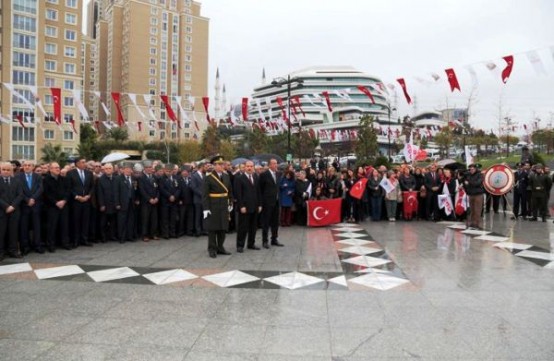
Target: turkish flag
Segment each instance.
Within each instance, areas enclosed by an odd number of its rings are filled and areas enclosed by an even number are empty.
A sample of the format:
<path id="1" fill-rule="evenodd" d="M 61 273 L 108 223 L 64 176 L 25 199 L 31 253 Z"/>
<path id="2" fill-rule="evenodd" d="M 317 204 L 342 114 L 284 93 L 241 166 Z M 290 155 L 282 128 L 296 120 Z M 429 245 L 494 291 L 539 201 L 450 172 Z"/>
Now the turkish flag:
<path id="1" fill-rule="evenodd" d="M 503 58 L 507 64 L 505 68 L 503 69 L 502 74 L 502 80 L 505 84 L 506 83 L 511 74 L 513 67 L 514 63 L 514 59 L 513 55 L 509 55 L 504 57 Z"/>
<path id="2" fill-rule="evenodd" d="M 461 91 L 461 89 L 456 75 L 454 69 L 450 68 L 449 69 L 445 69 L 445 71 L 447 75 L 450 86 L 452 93 L 455 89 L 459 89 L 457 90 Z"/>
<path id="3" fill-rule="evenodd" d="M 357 199 L 361 199 L 365 190 L 368 179 L 364 177 L 359 180 L 354 184 L 350 190 L 350 196 Z"/>
<path id="4" fill-rule="evenodd" d="M 166 95 L 160 95 L 160 97 L 165 106 L 166 111 L 168 116 L 172 122 L 176 122 L 177 120 L 177 118 L 172 108 L 171 107 L 168 96 Z"/>
<path id="5" fill-rule="evenodd" d="M 202 100 L 203 104 L 206 114 L 206 118 L 208 122 L 209 124 L 210 122 L 210 118 L 208 109 L 209 107 L 209 97 L 202 97 Z"/>
<path id="6" fill-rule="evenodd" d="M 408 220 L 413 218 L 414 215 L 417 214 L 418 210 L 418 205 L 417 192 L 415 191 L 404 191 L 403 193 L 402 191 L 403 199 L 403 213 L 404 219 Z"/>
<path id="7" fill-rule="evenodd" d="M 415 159 L 418 160 L 425 160 L 427 157 L 427 152 L 425 150 L 421 149 L 420 149 L 417 154 Z"/>
<path id="8" fill-rule="evenodd" d="M 375 101 L 373 96 L 369 90 L 365 87 L 360 85 L 356 87 L 362 92 L 369 97 L 373 104 L 375 104 Z"/>
<path id="9" fill-rule="evenodd" d="M 112 92 L 111 95 L 116 107 L 118 115 L 118 126 L 120 127 L 124 124 L 124 120 L 122 111 L 120 105 L 120 93 L 116 92 Z"/>
<path id="10" fill-rule="evenodd" d="M 398 78 L 397 81 L 400 85 L 401 86 L 405 97 L 408 104 L 411 104 L 412 102 L 411 98 L 408 93 L 406 84 L 404 78 Z"/>
<path id="11" fill-rule="evenodd" d="M 242 100 L 242 113 L 243 119 L 245 122 L 248 118 L 248 99 L 247 97 L 243 97 Z"/>
<path id="12" fill-rule="evenodd" d="M 323 91 L 322 94 L 324 96 L 329 112 L 332 112 L 332 108 L 330 100 L 329 93 L 327 91 Z"/>
<path id="13" fill-rule="evenodd" d="M 61 89 L 59 88 L 50 88 L 52 95 L 53 99 L 54 119 L 57 125 L 61 125 Z"/>
<path id="14" fill-rule="evenodd" d="M 324 226 L 341 222 L 341 212 L 342 200 L 340 197 L 335 199 L 315 201 L 307 201 L 308 222 L 308 226 L 313 227 Z"/>

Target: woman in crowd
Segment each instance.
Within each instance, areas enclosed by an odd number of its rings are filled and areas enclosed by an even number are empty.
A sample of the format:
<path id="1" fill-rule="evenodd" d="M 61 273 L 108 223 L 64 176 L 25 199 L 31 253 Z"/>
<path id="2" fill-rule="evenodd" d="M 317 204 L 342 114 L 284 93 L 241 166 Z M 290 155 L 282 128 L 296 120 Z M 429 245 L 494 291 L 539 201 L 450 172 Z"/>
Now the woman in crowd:
<path id="1" fill-rule="evenodd" d="M 385 198 L 385 202 L 387 213 L 388 219 L 392 222 L 396 221 L 396 212 L 398 201 L 401 196 L 400 184 L 394 171 L 388 171 L 388 179 L 391 184 L 393 188 L 390 192 L 386 193 Z"/>
<path id="2" fill-rule="evenodd" d="M 320 200 L 324 200 L 328 199 L 323 193 L 323 191 L 321 187 L 316 187 L 315 190 L 314 194 L 310 197 L 310 200 L 314 200 L 318 201 Z"/>
<path id="3" fill-rule="evenodd" d="M 371 217 L 373 221 L 381 221 L 381 214 L 384 192 L 380 184 L 382 179 L 380 174 L 377 169 L 373 169 L 371 176 L 368 181 L 367 186 L 368 191 L 369 189 L 369 196 L 371 203 Z"/>
<path id="4" fill-rule="evenodd" d="M 426 204 L 426 190 L 424 184 L 424 175 L 423 171 L 420 167 L 416 167 L 414 173 L 414 177 L 416 181 L 416 185 L 415 189 L 418 193 L 418 210 L 417 219 L 427 219 Z"/>
<path id="5" fill-rule="evenodd" d="M 344 183 L 345 189 L 344 193 L 343 210 L 343 219 L 347 222 L 351 223 L 355 222 L 354 215 L 355 199 L 350 195 L 350 191 L 354 183 L 354 172 L 351 168 L 342 174 L 344 174 Z"/>
<path id="6" fill-rule="evenodd" d="M 310 197 L 312 186 L 310 182 L 306 179 L 306 175 L 305 171 L 299 171 L 295 186 L 295 192 L 294 201 L 296 208 L 296 212 L 295 212 L 297 225 L 306 225 L 307 221 L 306 206 L 306 202 Z"/>
<path id="7" fill-rule="evenodd" d="M 294 172 L 290 170 L 286 172 L 285 176 L 281 178 L 280 185 L 280 190 L 279 197 L 281 209 L 280 223 L 282 227 L 286 227 L 291 226 L 292 220 L 292 211 L 293 199 L 295 191 L 295 187 Z"/>
<path id="8" fill-rule="evenodd" d="M 446 167 L 443 171 L 443 176 L 441 185 L 439 191 L 440 194 L 447 194 L 450 196 L 453 207 L 451 214 L 447 214 L 445 209 L 441 210 L 441 215 L 444 219 L 451 220 L 455 219 L 455 214 L 454 210 L 455 202 L 455 196 L 458 189 L 458 181 L 452 174 L 451 170 Z"/>

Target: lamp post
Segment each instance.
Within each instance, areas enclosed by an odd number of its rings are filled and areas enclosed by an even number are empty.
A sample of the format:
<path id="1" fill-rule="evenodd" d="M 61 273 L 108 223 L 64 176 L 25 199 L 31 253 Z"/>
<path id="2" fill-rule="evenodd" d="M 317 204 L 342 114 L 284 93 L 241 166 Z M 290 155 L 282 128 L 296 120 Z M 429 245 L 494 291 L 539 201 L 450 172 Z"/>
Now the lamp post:
<path id="1" fill-rule="evenodd" d="M 290 165 L 292 160 L 291 139 L 291 86 L 292 82 L 296 82 L 298 85 L 298 87 L 301 87 L 304 81 L 295 77 L 291 78 L 289 73 L 286 79 L 282 78 L 278 78 L 274 79 L 271 83 L 272 85 L 280 87 L 286 84 L 287 86 L 287 106 L 288 104 L 287 115 L 288 119 L 287 126 L 287 160 Z"/>
<path id="2" fill-rule="evenodd" d="M 510 134 L 511 118 L 509 117 L 505 117 L 506 125 L 506 157 L 510 157 L 509 156 Z"/>

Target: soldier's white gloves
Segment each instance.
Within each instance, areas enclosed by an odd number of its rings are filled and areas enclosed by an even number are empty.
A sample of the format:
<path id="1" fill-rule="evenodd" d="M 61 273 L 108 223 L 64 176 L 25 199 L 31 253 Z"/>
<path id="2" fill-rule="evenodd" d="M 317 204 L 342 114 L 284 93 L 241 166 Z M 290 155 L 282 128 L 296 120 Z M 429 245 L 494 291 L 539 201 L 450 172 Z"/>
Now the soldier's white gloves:
<path id="1" fill-rule="evenodd" d="M 232 212 L 233 208 L 233 206 L 231 205 L 229 206 L 228 207 L 228 212 Z"/>
<path id="2" fill-rule="evenodd" d="M 207 210 L 203 211 L 203 218 L 206 219 L 210 214 L 211 216 L 211 211 Z"/>

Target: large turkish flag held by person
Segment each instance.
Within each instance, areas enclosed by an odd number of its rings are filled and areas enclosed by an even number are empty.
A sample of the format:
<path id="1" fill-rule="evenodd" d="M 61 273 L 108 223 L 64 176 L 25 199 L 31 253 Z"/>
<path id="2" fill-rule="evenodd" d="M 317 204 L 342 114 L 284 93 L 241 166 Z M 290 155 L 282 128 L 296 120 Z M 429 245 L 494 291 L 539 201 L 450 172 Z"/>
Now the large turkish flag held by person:
<path id="1" fill-rule="evenodd" d="M 336 199 L 313 201 L 307 201 L 308 223 L 308 227 L 316 227 L 339 223 L 341 222 L 341 212 L 342 198 L 336 198 Z"/>
<path id="2" fill-rule="evenodd" d="M 352 197 L 358 199 L 362 199 L 364 191 L 366 187 L 368 179 L 366 178 L 362 178 L 356 182 L 352 187 L 350 191 L 351 198 Z"/>

